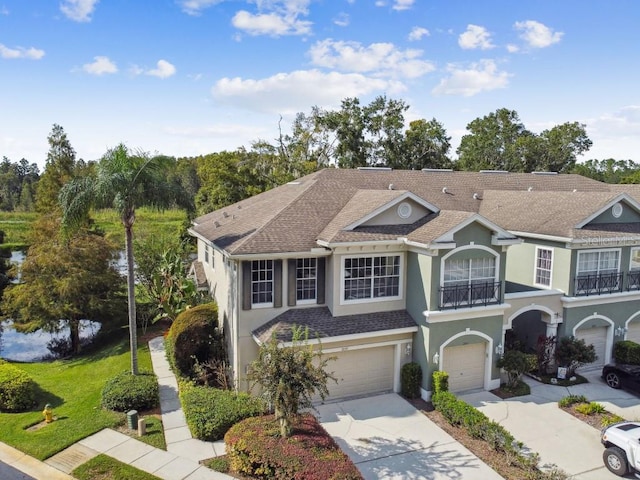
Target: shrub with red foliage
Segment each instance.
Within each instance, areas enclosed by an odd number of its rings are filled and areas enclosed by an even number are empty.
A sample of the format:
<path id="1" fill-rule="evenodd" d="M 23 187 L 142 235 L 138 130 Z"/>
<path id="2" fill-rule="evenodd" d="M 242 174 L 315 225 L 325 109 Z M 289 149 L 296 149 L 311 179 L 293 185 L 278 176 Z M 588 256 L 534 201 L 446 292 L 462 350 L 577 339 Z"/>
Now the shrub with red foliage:
<path id="1" fill-rule="evenodd" d="M 295 480 L 362 480 L 362 476 L 352 462 L 339 448 L 312 414 L 298 416 L 294 424 L 293 434 L 287 438 L 282 438 L 279 434 L 279 426 L 273 415 L 247 418 L 233 426 L 224 437 L 231 469 L 238 473 L 266 479 Z"/>

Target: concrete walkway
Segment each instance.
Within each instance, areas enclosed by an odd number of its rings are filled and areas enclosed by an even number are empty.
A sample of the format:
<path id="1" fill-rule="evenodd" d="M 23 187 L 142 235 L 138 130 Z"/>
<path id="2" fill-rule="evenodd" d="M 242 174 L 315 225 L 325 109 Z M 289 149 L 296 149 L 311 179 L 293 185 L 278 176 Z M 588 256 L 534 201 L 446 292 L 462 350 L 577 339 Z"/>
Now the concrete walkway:
<path id="1" fill-rule="evenodd" d="M 609 412 L 617 414 L 628 420 L 640 419 L 640 403 L 637 397 L 625 391 L 611 389 L 601 380 L 599 371 L 583 373 L 590 383 L 567 387 L 545 385 L 525 376 L 524 380 L 531 388 L 530 395 L 503 400 L 489 392 L 482 392 L 460 395 L 459 398 L 476 407 L 490 418 L 504 426 L 517 440 L 523 442 L 531 451 L 539 453 L 543 469 L 555 465 L 571 475 L 572 480 L 615 480 L 620 478 L 608 471 L 602 460 L 603 447 L 600 443 L 599 430 L 592 427 L 560 409 L 557 404 L 558 400 L 568 395 L 583 395 L 590 401 L 601 403 Z"/>
<path id="2" fill-rule="evenodd" d="M 317 407 L 320 420 L 323 426 L 355 464 L 366 480 L 454 480 L 502 480 L 500 476 L 468 450 L 397 394 L 381 395 L 321 405 Z"/>
<path id="3" fill-rule="evenodd" d="M 74 480 L 69 474 L 77 467 L 100 454 L 105 454 L 134 467 L 152 474 L 164 480 L 233 480 L 231 476 L 211 470 L 199 464 L 200 460 L 211 458 L 225 453 L 225 442 L 205 442 L 192 438 L 179 400 L 177 382 L 166 359 L 163 338 L 159 337 L 149 342 L 154 373 L 158 376 L 160 396 L 160 406 L 167 450 L 157 449 L 141 441 L 111 429 L 104 429 L 74 444 L 43 462 L 39 461 L 0 442 L 0 461 L 39 480 Z"/>

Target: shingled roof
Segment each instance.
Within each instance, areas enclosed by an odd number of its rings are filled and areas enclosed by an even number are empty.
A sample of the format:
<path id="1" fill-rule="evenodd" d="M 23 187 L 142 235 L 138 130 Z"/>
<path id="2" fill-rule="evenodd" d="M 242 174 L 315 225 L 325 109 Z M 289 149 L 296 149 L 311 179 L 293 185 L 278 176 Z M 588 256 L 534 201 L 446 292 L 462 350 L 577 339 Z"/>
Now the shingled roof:
<path id="1" fill-rule="evenodd" d="M 293 337 L 293 325 L 309 329 L 309 339 L 317 338 L 321 339 L 368 333 L 382 332 L 412 328 L 417 329 L 417 325 L 406 310 L 401 310 L 351 315 L 336 317 L 332 315 L 328 307 L 314 307 L 310 308 L 291 309 L 281 314 L 252 332 L 253 336 L 261 343 L 269 341 L 273 335 L 281 342 L 291 342 Z"/>
<path id="2" fill-rule="evenodd" d="M 558 175 L 522 173 L 378 170 L 353 170 L 328 168 L 198 218 L 193 222 L 193 232 L 231 254 L 236 255 L 294 252 L 307 252 L 319 246 L 318 240 L 337 242 L 390 241 L 402 236 L 423 244 L 434 240 L 474 214 L 479 213 L 506 230 L 536 232 L 570 236 L 574 219 L 620 193 L 620 189 L 579 175 L 563 174 Z M 392 201 L 407 192 L 441 210 L 436 214 L 430 214 L 410 225 L 361 226 L 348 231 L 344 228 L 388 202 Z"/>

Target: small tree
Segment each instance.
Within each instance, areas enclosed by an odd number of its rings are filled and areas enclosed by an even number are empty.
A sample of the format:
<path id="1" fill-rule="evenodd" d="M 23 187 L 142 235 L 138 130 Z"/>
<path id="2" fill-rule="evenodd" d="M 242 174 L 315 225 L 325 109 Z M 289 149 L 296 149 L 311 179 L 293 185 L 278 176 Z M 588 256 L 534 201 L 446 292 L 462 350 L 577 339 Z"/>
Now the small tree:
<path id="1" fill-rule="evenodd" d="M 503 356 L 499 358 L 496 364 L 498 368 L 501 368 L 505 370 L 507 374 L 507 388 L 515 388 L 520 380 L 523 373 L 527 372 L 528 364 L 526 354 L 517 350 L 511 350 L 506 352 L 505 352 Z"/>
<path id="2" fill-rule="evenodd" d="M 292 432 L 292 423 L 301 408 L 312 408 L 312 396 L 317 393 L 324 401 L 329 392 L 327 385 L 329 380 L 336 380 L 331 373 L 326 371 L 328 362 L 334 357 L 323 357 L 321 349 L 314 350 L 308 342 L 308 328 L 292 326 L 293 335 L 291 347 L 284 347 L 274 334 L 270 340 L 260 346 L 258 358 L 250 366 L 248 377 L 253 386 L 258 385 L 262 388 L 262 394 L 268 402 L 274 409 L 276 419 L 279 423 L 281 437 L 289 437 Z"/>
<path id="3" fill-rule="evenodd" d="M 568 376 L 573 376 L 576 369 L 588 363 L 594 362 L 597 358 L 594 345 L 586 345 L 584 340 L 573 337 L 564 337 L 560 339 L 556 348 L 556 358 L 560 366 L 566 366 Z"/>
<path id="4" fill-rule="evenodd" d="M 554 358 L 555 349 L 557 340 L 556 336 L 552 336 L 540 335 L 537 340 L 536 351 L 538 370 L 538 375 L 544 375 L 549 373 L 549 369 Z"/>

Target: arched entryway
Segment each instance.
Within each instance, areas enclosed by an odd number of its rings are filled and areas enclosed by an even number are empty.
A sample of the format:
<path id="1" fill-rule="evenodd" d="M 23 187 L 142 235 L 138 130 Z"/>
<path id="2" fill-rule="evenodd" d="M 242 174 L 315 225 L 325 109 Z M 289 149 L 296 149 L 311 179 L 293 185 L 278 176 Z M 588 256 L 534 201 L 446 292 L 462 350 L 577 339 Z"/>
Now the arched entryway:
<path id="1" fill-rule="evenodd" d="M 557 325 L 562 321 L 557 314 L 547 307 L 533 304 L 522 308 L 517 311 L 510 316 L 506 325 L 504 346 L 506 350 L 514 349 L 523 351 L 526 353 L 535 353 L 537 348 L 538 340 L 541 336 L 551 337 L 556 335 L 557 331 Z"/>

